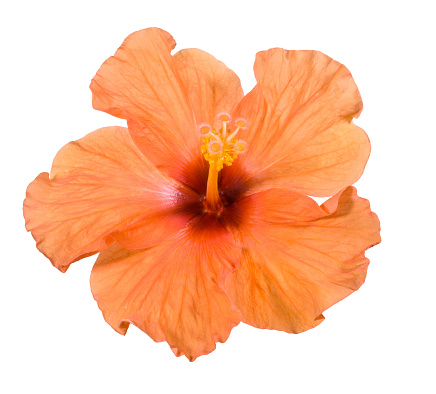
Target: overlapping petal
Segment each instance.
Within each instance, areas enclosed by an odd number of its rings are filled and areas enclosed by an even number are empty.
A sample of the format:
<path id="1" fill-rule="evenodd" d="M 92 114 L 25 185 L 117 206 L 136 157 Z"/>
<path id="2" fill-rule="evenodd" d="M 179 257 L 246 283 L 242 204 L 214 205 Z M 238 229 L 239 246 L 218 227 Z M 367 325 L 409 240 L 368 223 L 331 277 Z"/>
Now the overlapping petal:
<path id="1" fill-rule="evenodd" d="M 116 53 L 105 62 L 97 72 L 90 85 L 93 95 L 93 107 L 97 109 L 128 120 L 132 137 L 139 147 L 155 165 L 169 173 L 181 163 L 190 161 L 193 152 L 197 153 L 198 143 L 194 113 L 175 66 L 171 51 L 175 47 L 176 43 L 170 34 L 158 28 L 150 28 L 135 32 L 127 37 Z"/>
<path id="2" fill-rule="evenodd" d="M 91 274 L 91 289 L 106 321 L 119 333 L 125 334 L 130 323 L 134 324 L 158 342 L 166 340 L 177 356 L 184 355 L 191 361 L 201 355 L 214 351 L 216 342 L 224 342 L 228 337 L 232 328 L 240 322 L 240 312 L 235 310 L 223 288 L 223 284 L 229 273 L 233 271 L 240 258 L 240 253 L 231 236 L 218 222 L 215 216 L 201 215 L 192 220 L 187 227 L 165 242 L 153 248 L 138 250 L 128 250 L 114 244 L 100 254 Z"/>
<path id="3" fill-rule="evenodd" d="M 248 129 L 240 132 L 240 137 L 249 142 L 249 150 L 230 167 L 223 170 L 223 189 L 230 188 L 237 178 L 246 183 L 251 193 L 273 187 L 290 188 L 303 194 L 315 196 L 331 196 L 348 185 L 352 184 L 361 176 L 370 152 L 370 145 L 367 136 L 363 130 L 353 124 L 352 119 L 360 114 L 362 107 L 361 97 L 350 73 L 346 67 L 318 51 L 289 51 L 276 48 L 257 54 L 254 70 L 258 84 L 241 102 L 236 111 L 236 116 L 242 116 L 250 121 Z"/>
<path id="4" fill-rule="evenodd" d="M 221 125 L 218 121 L 216 115 L 221 112 L 231 113 L 243 96 L 243 91 L 238 76 L 223 63 L 211 55 L 198 49 L 183 49 L 174 55 L 175 66 L 187 93 L 195 116 L 196 126 L 205 123 L 220 129 Z M 170 170 L 171 175 L 175 178 L 192 187 L 205 196 L 208 170 L 208 165 L 196 146 L 196 151 L 191 155 L 192 159 L 189 163 L 180 162 L 178 168 Z"/>
<path id="5" fill-rule="evenodd" d="M 115 239 L 129 247 L 143 247 L 155 245 L 180 230 L 197 211 L 199 196 L 182 185 L 164 175 L 153 166 L 135 146 L 126 128 L 118 127 L 108 127 L 93 132 L 79 140 L 68 144 L 60 150 L 54 160 L 51 173 L 42 173 L 28 186 L 24 209 L 27 230 L 31 232 L 37 243 L 38 249 L 47 256 L 58 269 L 64 273 L 72 262 L 102 250 Z"/>
<path id="6" fill-rule="evenodd" d="M 239 77 L 222 62 L 206 52 L 198 49 L 183 49 L 174 55 L 175 65 L 191 103 L 194 112 L 197 125 L 202 123 L 206 123 L 219 128 L 221 126 L 216 119 L 216 115 L 221 112 L 226 112 L 231 113 L 233 109 L 244 96 Z"/>
<path id="7" fill-rule="evenodd" d="M 357 196 L 355 188 L 350 187 L 320 207 L 311 199 L 293 192 L 275 189 L 254 194 L 232 205 L 224 218 L 226 226 L 239 238 L 244 252 L 240 267 L 229 276 L 226 286 L 230 296 L 242 313 L 244 322 L 259 328 L 266 328 L 298 333 L 314 327 L 323 320 L 322 312 L 360 287 L 364 282 L 369 261 L 364 254 L 365 250 L 380 242 L 380 231 L 378 218 L 370 209 L 368 201 Z"/>

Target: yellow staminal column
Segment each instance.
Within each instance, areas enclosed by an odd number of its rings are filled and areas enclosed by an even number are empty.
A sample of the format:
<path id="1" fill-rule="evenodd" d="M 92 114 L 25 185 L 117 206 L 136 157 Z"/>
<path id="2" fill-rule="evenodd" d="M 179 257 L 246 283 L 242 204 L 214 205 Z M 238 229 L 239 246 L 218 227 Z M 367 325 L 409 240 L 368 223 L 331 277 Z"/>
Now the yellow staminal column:
<path id="1" fill-rule="evenodd" d="M 219 195 L 218 182 L 219 172 L 215 166 L 209 165 L 209 171 L 207 183 L 206 202 L 206 207 L 209 212 L 218 212 L 222 209 L 222 204 L 221 199 Z"/>
<path id="2" fill-rule="evenodd" d="M 238 119 L 235 123 L 237 129 L 232 132 L 227 129 L 227 125 L 231 120 L 230 115 L 224 113 L 220 113 L 217 118 L 223 123 L 222 129 L 218 131 L 214 129 L 209 125 L 203 124 L 199 126 L 199 132 L 202 138 L 201 152 L 205 158 L 209 163 L 209 170 L 206 195 L 206 210 L 210 213 L 219 213 L 223 207 L 219 192 L 219 173 L 224 165 L 230 166 L 239 154 L 245 152 L 247 145 L 244 141 L 235 139 L 235 136 L 238 131 L 246 128 L 246 121 L 242 119 Z"/>

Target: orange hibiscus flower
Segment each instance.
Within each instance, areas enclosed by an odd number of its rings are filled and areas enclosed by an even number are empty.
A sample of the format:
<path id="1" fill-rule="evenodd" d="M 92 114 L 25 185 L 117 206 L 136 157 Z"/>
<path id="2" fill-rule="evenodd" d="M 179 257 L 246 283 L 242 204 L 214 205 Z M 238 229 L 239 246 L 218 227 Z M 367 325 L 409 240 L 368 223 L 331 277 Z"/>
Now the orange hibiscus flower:
<path id="1" fill-rule="evenodd" d="M 125 334 L 130 323 L 134 324 L 156 341 L 167 341 L 177 356 L 184 355 L 191 361 L 214 350 L 217 342 L 225 342 L 233 327 L 242 321 L 253 326 L 297 333 L 313 328 L 324 319 L 322 312 L 360 287 L 364 281 L 369 261 L 364 254 L 366 249 L 380 242 L 378 218 L 351 185 L 361 176 L 370 152 L 370 145 L 365 132 L 351 122 L 362 110 L 361 98 L 349 71 L 339 63 L 317 51 L 289 51 L 277 48 L 258 53 L 254 67 L 258 85 L 244 97 L 238 77 L 222 63 L 199 49 L 187 49 L 171 55 L 175 42 L 167 32 L 154 28 L 139 31 L 129 36 L 115 54 L 102 65 L 91 83 L 94 108 L 127 120 L 128 128 L 110 127 L 99 129 L 62 148 L 55 158 L 50 174 L 42 173 L 29 185 L 24 203 L 26 226 L 36 240 L 38 249 L 62 272 L 79 259 L 100 252 L 91 275 L 92 292 L 105 319 L 118 333 Z M 320 206 L 307 195 L 332 197 Z"/>

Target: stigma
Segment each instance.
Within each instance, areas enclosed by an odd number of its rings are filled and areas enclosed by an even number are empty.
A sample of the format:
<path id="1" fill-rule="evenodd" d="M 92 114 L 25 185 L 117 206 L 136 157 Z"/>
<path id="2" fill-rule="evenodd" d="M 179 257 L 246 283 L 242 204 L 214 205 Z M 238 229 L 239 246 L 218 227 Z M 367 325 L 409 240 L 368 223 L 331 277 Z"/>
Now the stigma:
<path id="1" fill-rule="evenodd" d="M 206 160 L 209 162 L 210 168 L 218 172 L 222 169 L 224 165 L 231 166 L 238 155 L 244 153 L 247 148 L 247 144 L 245 141 L 237 139 L 236 135 L 241 129 L 245 129 L 247 126 L 247 122 L 243 119 L 240 118 L 235 120 L 233 130 L 227 126 L 231 123 L 231 118 L 229 114 L 222 112 L 217 115 L 218 120 L 223 123 L 222 124 L 221 128 L 217 130 L 206 124 L 202 124 L 197 128 L 202 139 L 201 152 Z"/>

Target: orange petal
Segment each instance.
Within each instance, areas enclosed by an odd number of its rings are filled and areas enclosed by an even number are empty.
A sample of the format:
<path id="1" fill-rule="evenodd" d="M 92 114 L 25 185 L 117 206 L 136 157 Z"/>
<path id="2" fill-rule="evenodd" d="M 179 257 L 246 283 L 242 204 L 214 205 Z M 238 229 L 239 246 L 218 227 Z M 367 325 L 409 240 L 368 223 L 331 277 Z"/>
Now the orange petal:
<path id="1" fill-rule="evenodd" d="M 100 254 L 91 274 L 91 290 L 106 320 L 118 333 L 125 334 L 130 323 L 137 326 L 157 342 L 166 340 L 177 356 L 184 355 L 191 361 L 201 355 L 214 351 L 216 342 L 225 342 L 232 328 L 240 322 L 240 312 L 233 309 L 231 302 L 224 290 L 222 284 L 240 258 L 240 253 L 234 244 L 232 237 L 213 216 L 203 215 L 192 220 L 187 227 L 165 242 L 153 248 L 131 251 L 114 244 Z"/>
<path id="2" fill-rule="evenodd" d="M 199 49 L 185 49 L 178 52 L 174 55 L 175 64 L 185 89 L 189 96 L 195 115 L 197 126 L 202 123 L 206 123 L 213 126 L 218 121 L 216 117 L 218 113 L 223 112 L 232 113 L 234 108 L 243 97 L 243 91 L 238 76 L 223 63 L 211 55 Z M 221 127 L 221 121 L 218 126 Z"/>
<path id="3" fill-rule="evenodd" d="M 177 167 L 177 163 L 190 161 L 192 152 L 198 153 L 199 141 L 192 109 L 186 92 L 178 75 L 171 52 L 176 43 L 170 34 L 158 28 L 150 28 L 135 32 L 127 37 L 120 48 L 101 66 L 90 85 L 93 95 L 93 107 L 97 109 L 128 120 L 129 127 L 132 137 L 139 147 L 156 166 L 170 174 L 172 169 Z"/>
<path id="4" fill-rule="evenodd" d="M 322 312 L 359 288 L 364 282 L 369 261 L 364 255 L 365 250 L 380 242 L 380 230 L 378 218 L 370 209 L 368 201 L 358 197 L 354 188 L 350 187 L 334 198 L 321 208 L 311 199 L 293 192 L 276 189 L 257 193 L 231 205 L 224 218 L 226 225 L 239 238 L 245 252 L 239 268 L 229 276 L 226 286 L 230 296 L 242 313 L 244 322 L 259 328 L 268 328 L 294 333 L 302 332 L 318 325 L 323 319 Z"/>
<path id="5" fill-rule="evenodd" d="M 197 127 L 203 122 L 219 129 L 222 125 L 217 119 L 216 115 L 221 112 L 231 113 L 243 96 L 243 91 L 238 76 L 223 63 L 211 55 L 198 49 L 185 49 L 178 52 L 174 55 L 175 65 L 185 90 L 189 97 L 195 117 Z M 176 179 L 188 185 L 205 196 L 209 166 L 200 153 L 198 146 L 196 146 L 189 162 L 185 162 L 165 171 Z"/>
<path id="6" fill-rule="evenodd" d="M 370 143 L 364 131 L 352 123 L 353 117 L 357 117 L 362 110 L 362 101 L 358 90 L 348 69 L 320 52 L 314 51 L 288 51 L 277 48 L 257 54 L 254 70 L 258 84 L 241 102 L 234 114 L 249 119 L 249 127 L 238 135 L 249 143 L 248 151 L 231 166 L 223 171 L 223 187 L 236 177 L 242 177 L 248 181 L 252 192 L 275 187 L 290 188 L 303 194 L 318 196 L 330 196 L 358 180 L 362 173 L 370 153 Z"/>
<path id="7" fill-rule="evenodd" d="M 68 144 L 59 151 L 54 160 L 51 174 L 42 173 L 29 185 L 24 203 L 24 213 L 27 231 L 31 231 L 37 243 L 38 249 L 47 256 L 58 269 L 65 273 L 70 263 L 100 251 L 113 241 L 110 235 L 123 242 L 123 231 L 128 231 L 128 246 L 144 247 L 153 245 L 169 237 L 186 225 L 187 221 L 195 214 L 195 206 L 198 196 L 173 180 L 160 173 L 142 154 L 134 144 L 126 128 L 118 127 L 108 127 L 93 132 L 79 140 Z"/>

